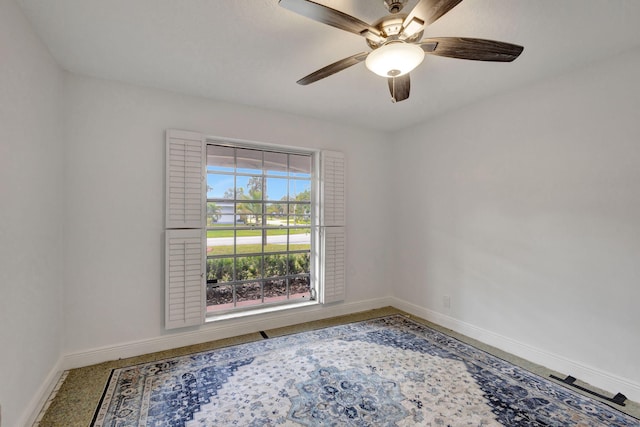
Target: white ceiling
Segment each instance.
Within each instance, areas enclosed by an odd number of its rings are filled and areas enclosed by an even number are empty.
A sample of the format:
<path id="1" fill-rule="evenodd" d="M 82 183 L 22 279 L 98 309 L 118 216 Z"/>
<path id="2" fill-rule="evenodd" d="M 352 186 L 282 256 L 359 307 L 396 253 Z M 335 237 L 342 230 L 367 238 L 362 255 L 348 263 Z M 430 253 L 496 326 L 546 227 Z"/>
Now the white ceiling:
<path id="1" fill-rule="evenodd" d="M 368 49 L 363 38 L 310 20 L 278 6 L 277 0 L 18 0 L 25 13 L 60 65 L 71 72 L 168 90 L 186 94 L 319 118 L 378 130 L 389 131 L 425 121 L 439 114 L 543 78 L 640 46 L 640 0 L 465 0 L 424 31 L 424 37 L 461 36 L 491 39 L 524 45 L 524 53 L 514 63 L 488 63 L 429 56 L 411 75 L 411 95 L 408 100 L 392 105 L 385 79 L 375 75 L 360 64 L 308 86 L 296 85 L 298 79 L 332 62 Z M 380 0 L 315 0 L 371 23 L 388 13 Z M 418 0 L 409 0 L 407 12 Z"/>

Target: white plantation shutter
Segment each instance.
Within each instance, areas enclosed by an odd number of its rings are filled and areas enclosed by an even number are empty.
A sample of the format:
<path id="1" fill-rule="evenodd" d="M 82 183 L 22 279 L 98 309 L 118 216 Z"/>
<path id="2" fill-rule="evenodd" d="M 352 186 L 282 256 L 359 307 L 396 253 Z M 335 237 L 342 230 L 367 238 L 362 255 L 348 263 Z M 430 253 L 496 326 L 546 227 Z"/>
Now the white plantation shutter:
<path id="1" fill-rule="evenodd" d="M 328 303 L 345 300 L 346 286 L 346 238 L 345 227 L 325 227 L 322 229 L 323 247 L 323 270 L 322 274 L 323 290 L 323 294 L 322 303 Z"/>
<path id="2" fill-rule="evenodd" d="M 165 328 L 169 329 L 197 325 L 204 323 L 205 303 L 204 277 L 205 273 L 205 249 L 204 235 L 200 229 L 181 229 L 179 230 L 166 230 L 165 235 Z"/>
<path id="3" fill-rule="evenodd" d="M 169 129 L 166 133 L 166 197 L 165 220 L 166 227 L 165 238 L 165 328 L 170 329 L 203 324 L 204 320 L 206 299 L 205 290 L 206 260 L 206 224 L 205 220 L 206 196 L 206 145 L 203 136 L 199 133 Z"/>
<path id="4" fill-rule="evenodd" d="M 320 205 L 321 209 L 320 225 L 322 258 L 321 285 L 321 303 L 327 303 L 345 300 L 346 290 L 346 166 L 344 153 L 323 150 L 320 161 L 321 197 Z"/>
<path id="5" fill-rule="evenodd" d="M 344 154 L 340 152 L 324 151 L 321 154 L 321 202 L 322 206 L 321 213 L 321 225 L 326 227 L 335 226 L 346 226 L 346 204 L 345 175 L 346 171 Z"/>
<path id="6" fill-rule="evenodd" d="M 205 167 L 204 160 L 206 147 L 202 135 L 194 132 L 171 130 L 167 130 L 166 138 L 166 228 L 201 228 L 205 226 L 205 208 L 206 194 Z"/>

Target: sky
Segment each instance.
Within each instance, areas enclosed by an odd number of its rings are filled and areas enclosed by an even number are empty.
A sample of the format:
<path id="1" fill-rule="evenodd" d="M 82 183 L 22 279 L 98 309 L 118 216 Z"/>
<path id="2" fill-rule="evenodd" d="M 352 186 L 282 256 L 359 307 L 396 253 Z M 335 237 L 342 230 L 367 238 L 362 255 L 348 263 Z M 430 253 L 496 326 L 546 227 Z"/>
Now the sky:
<path id="1" fill-rule="evenodd" d="M 262 200 L 279 201 L 288 195 L 290 200 L 295 198 L 297 194 L 311 189 L 311 181 L 312 159 L 311 155 L 292 154 L 216 145 L 207 145 L 207 184 L 209 188 L 207 195 L 207 199 L 223 199 L 226 191 L 233 188 L 244 188 L 247 195 L 247 184 L 252 177 L 265 177 L 266 195 Z M 235 178 L 236 182 L 234 186 L 234 173 L 238 174 Z"/>

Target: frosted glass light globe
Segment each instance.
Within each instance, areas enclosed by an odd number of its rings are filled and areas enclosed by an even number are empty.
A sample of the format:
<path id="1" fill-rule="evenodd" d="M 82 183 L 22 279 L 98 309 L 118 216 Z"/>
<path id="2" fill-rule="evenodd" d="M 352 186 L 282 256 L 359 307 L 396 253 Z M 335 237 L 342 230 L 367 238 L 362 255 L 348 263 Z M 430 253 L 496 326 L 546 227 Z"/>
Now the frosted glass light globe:
<path id="1" fill-rule="evenodd" d="M 365 63 L 366 67 L 373 72 L 383 77 L 397 77 L 408 73 L 418 66 L 423 60 L 425 54 L 422 48 L 416 45 L 402 42 L 393 42 L 382 46 L 372 51 L 367 57 Z"/>

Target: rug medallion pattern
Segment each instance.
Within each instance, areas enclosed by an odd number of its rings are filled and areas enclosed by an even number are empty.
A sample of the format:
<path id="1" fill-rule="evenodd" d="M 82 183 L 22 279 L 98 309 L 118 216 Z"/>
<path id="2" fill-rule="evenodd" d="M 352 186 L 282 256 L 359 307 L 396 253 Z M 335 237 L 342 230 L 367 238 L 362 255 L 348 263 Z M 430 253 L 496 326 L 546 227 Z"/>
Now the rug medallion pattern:
<path id="1" fill-rule="evenodd" d="M 148 426 L 165 427 L 248 426 L 488 426 L 639 426 L 640 421 L 589 398 L 583 396 L 400 315 L 377 319 L 282 337 L 114 370 L 92 424 L 96 427 Z"/>

